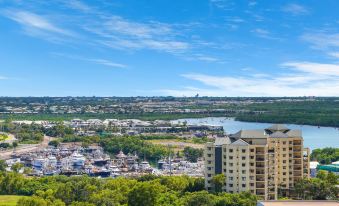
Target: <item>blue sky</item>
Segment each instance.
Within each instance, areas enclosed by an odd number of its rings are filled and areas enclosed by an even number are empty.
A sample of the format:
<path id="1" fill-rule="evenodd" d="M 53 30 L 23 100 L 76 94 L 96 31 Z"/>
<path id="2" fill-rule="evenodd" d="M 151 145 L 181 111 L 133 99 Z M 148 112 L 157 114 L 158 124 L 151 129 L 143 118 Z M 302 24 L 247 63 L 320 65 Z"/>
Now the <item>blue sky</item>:
<path id="1" fill-rule="evenodd" d="M 0 96 L 176 96 L 192 96 L 198 93 L 203 96 L 339 96 L 339 4 L 338 0 L 272 1 L 210 0 L 164 0 L 160 1 L 130 0 L 113 1 L 107 0 L 59 0 L 49 1 L 27 0 L 0 0 Z"/>

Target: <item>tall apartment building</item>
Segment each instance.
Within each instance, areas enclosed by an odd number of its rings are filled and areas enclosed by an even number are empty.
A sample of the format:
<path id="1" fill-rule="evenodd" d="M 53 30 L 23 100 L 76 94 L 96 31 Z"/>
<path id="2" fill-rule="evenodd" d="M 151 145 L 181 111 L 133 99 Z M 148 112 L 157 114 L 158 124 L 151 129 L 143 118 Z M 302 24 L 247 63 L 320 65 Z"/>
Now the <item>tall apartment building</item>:
<path id="1" fill-rule="evenodd" d="M 278 192 L 282 195 L 289 195 L 296 182 L 304 177 L 309 178 L 309 149 L 303 147 L 303 140 L 301 130 L 292 130 L 279 123 L 268 128 L 260 130 L 242 130 L 227 137 L 217 138 L 214 143 L 207 143 L 205 146 L 205 185 L 207 190 L 213 190 L 213 176 L 219 174 L 224 174 L 226 178 L 224 184 L 223 190 L 230 193 L 237 193 L 243 191 L 249 191 L 254 194 L 265 200 L 273 200 L 278 198 Z"/>

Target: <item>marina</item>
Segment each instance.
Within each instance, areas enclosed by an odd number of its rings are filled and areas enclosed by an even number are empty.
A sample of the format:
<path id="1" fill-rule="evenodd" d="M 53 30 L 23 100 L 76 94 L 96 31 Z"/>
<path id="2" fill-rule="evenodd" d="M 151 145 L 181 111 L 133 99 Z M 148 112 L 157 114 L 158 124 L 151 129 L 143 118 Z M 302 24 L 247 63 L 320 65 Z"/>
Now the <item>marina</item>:
<path id="1" fill-rule="evenodd" d="M 110 156 L 104 153 L 103 149 L 99 146 L 91 146 L 86 148 L 76 145 L 66 144 L 57 148 L 49 147 L 26 154 L 20 155 L 13 154 L 11 159 L 5 160 L 8 166 L 6 170 L 10 171 L 13 165 L 20 162 L 24 167 L 18 172 L 24 173 L 28 176 L 40 176 L 63 175 L 69 176 L 78 175 L 87 175 L 93 177 L 105 178 L 110 177 L 115 178 L 121 176 L 127 177 L 130 176 L 141 176 L 146 174 L 163 175 L 180 175 L 184 174 L 190 176 L 199 177 L 203 177 L 203 163 L 201 160 L 197 163 L 193 163 L 186 161 L 181 158 L 169 158 L 160 160 L 152 166 L 150 162 L 141 159 L 135 154 L 125 154 L 121 151 L 114 156 Z M 28 172 L 23 168 L 29 168 Z"/>

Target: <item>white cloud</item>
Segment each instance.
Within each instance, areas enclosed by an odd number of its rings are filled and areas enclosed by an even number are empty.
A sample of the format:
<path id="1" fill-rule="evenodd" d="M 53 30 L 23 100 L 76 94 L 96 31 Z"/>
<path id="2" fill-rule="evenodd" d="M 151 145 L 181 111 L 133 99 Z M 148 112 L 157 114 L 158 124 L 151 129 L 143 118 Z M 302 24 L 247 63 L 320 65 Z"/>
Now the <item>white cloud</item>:
<path id="1" fill-rule="evenodd" d="M 68 31 L 57 26 L 52 23 L 45 17 L 36 14 L 31 12 L 25 11 L 7 10 L 9 11 L 4 12 L 4 15 L 8 18 L 13 20 L 20 24 L 27 30 L 32 31 L 32 29 L 47 32 L 55 33 L 65 35 L 72 35 L 72 32 Z"/>
<path id="2" fill-rule="evenodd" d="M 290 70 L 285 73 L 275 75 L 263 74 L 255 74 L 244 76 L 216 76 L 201 74 L 183 74 L 182 76 L 187 79 L 197 81 L 203 85 L 200 88 L 187 86 L 180 89 L 166 89 L 160 91 L 167 95 L 180 96 L 191 96 L 197 93 L 204 96 L 285 96 L 339 96 L 339 65 L 331 64 L 326 64 L 307 62 L 288 62 L 281 65 Z"/>
<path id="3" fill-rule="evenodd" d="M 313 48 L 320 49 L 328 49 L 332 48 L 339 47 L 339 33 L 328 34 L 326 33 L 307 33 L 303 35 L 302 36 L 301 38 L 305 41 L 309 42 L 313 47 Z"/>
<path id="4" fill-rule="evenodd" d="M 85 12 L 93 11 L 91 10 L 93 9 L 84 3 L 78 0 L 67 0 L 64 2 L 68 7 Z"/>
<path id="5" fill-rule="evenodd" d="M 288 62 L 283 64 L 282 65 L 282 66 L 291 68 L 291 69 L 307 73 L 311 73 L 317 75 L 336 76 L 338 76 L 339 78 L 339 65 L 333 64 L 327 64 L 308 62 Z"/>
<path id="6" fill-rule="evenodd" d="M 275 37 L 271 35 L 270 31 L 264 29 L 256 28 L 257 29 L 253 29 L 251 32 L 255 34 L 257 36 L 261 38 L 273 40 L 282 40 L 281 38 Z"/>
<path id="7" fill-rule="evenodd" d="M 305 7 L 301 5 L 293 3 L 285 5 L 282 9 L 284 12 L 290 13 L 294 15 L 304 15 L 309 13 L 309 10 Z"/>
<path id="8" fill-rule="evenodd" d="M 54 53 L 50 53 L 55 56 L 62 57 L 70 59 L 85 61 L 110 67 L 119 68 L 127 68 L 128 66 L 124 64 L 114 62 L 106 59 L 96 58 L 87 58 L 76 55 L 67 54 L 63 53 L 53 52 Z"/>
<path id="9" fill-rule="evenodd" d="M 331 56 L 333 57 L 338 58 L 339 58 L 339 52 L 331 52 L 327 54 Z"/>
<path id="10" fill-rule="evenodd" d="M 117 68 L 126 68 L 127 66 L 127 65 L 116 63 L 108 60 L 102 59 L 89 59 L 89 61 L 99 64 L 106 66 Z"/>
<path id="11" fill-rule="evenodd" d="M 154 21 L 143 23 L 132 21 L 125 19 L 119 16 L 111 16 L 109 17 L 105 16 L 102 20 L 85 26 L 84 29 L 92 33 L 96 34 L 98 38 L 97 42 L 108 47 L 118 49 L 126 49 L 130 50 L 147 49 L 160 51 L 172 53 L 181 53 L 186 51 L 192 47 L 188 41 L 178 40 L 179 35 L 173 27 L 173 25 L 166 24 Z"/>
<path id="12" fill-rule="evenodd" d="M 8 77 L 4 76 L 0 76 L 0 80 L 5 80 L 10 79 Z"/>

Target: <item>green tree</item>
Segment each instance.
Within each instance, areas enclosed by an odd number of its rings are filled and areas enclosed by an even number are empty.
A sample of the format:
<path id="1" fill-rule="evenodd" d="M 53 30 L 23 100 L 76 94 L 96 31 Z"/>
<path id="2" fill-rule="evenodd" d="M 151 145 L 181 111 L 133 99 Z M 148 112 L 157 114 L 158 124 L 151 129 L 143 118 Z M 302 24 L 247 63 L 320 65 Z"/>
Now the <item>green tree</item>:
<path id="1" fill-rule="evenodd" d="M 11 166 L 11 170 L 17 173 L 21 170 L 19 169 L 21 169 L 25 166 L 24 165 L 18 162 L 16 163 L 15 163 Z"/>
<path id="2" fill-rule="evenodd" d="M 185 147 L 183 151 L 185 157 L 188 161 L 193 162 L 197 162 L 198 158 L 202 157 L 203 155 L 203 149 L 197 149 L 190 147 Z"/>
<path id="3" fill-rule="evenodd" d="M 222 187 L 224 186 L 226 178 L 224 174 L 219 174 L 214 176 L 213 175 L 212 182 L 212 183 L 214 187 L 214 191 L 217 193 L 223 192 L 222 191 Z"/>
<path id="4" fill-rule="evenodd" d="M 182 201 L 182 205 L 187 206 L 215 206 L 216 202 L 216 196 L 213 195 L 208 193 L 207 191 L 201 191 L 199 192 L 192 193 L 188 193 L 183 197 Z"/>
<path id="5" fill-rule="evenodd" d="M 6 164 L 5 160 L 0 160 L 0 172 L 3 171 L 5 171 L 8 165 Z"/>
<path id="6" fill-rule="evenodd" d="M 129 194 L 128 195 L 128 205 L 131 206 L 143 206 L 147 205 L 148 206 L 155 206 L 157 202 L 157 199 L 162 190 L 162 189 L 159 184 L 157 184 L 154 182 L 139 182 L 141 183 L 136 184 Z"/>

